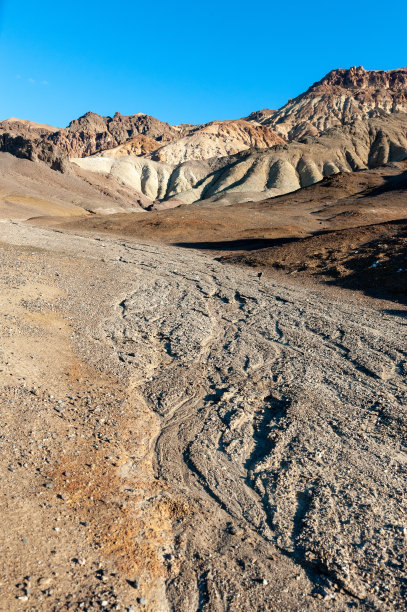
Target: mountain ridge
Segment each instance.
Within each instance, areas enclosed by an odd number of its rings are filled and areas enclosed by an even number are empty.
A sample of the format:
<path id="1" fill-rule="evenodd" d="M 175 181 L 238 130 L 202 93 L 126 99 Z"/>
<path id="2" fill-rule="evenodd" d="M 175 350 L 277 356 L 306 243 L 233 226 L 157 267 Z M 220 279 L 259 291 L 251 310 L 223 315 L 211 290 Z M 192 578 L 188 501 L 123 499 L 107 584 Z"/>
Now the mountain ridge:
<path id="1" fill-rule="evenodd" d="M 404 159 L 407 155 L 407 68 L 384 71 L 368 71 L 361 67 L 333 70 L 277 111 L 265 109 L 251 113 L 247 118 L 227 121 L 214 121 L 201 125 L 181 124 L 174 126 L 143 113 L 125 116 L 118 113 L 104 117 L 90 111 L 71 121 L 67 128 L 53 132 L 51 127 L 11 118 L 0 123 L 0 150 L 33 160 L 46 162 L 51 168 L 64 172 L 73 171 L 68 158 L 84 170 L 110 176 L 152 200 L 194 202 L 208 198 L 227 203 L 243 200 L 277 196 L 306 186 L 338 172 L 350 172 Z"/>
<path id="2" fill-rule="evenodd" d="M 407 112 L 407 68 L 402 68 L 385 71 L 367 71 L 361 66 L 348 69 L 336 69 L 331 71 L 301 94 L 288 102 L 271 116 L 261 122 L 273 128 L 283 137 L 289 140 L 298 140 L 308 135 L 317 136 L 335 125 L 343 125 L 358 118 L 367 119 L 382 114 L 391 114 L 395 112 Z"/>
<path id="3" fill-rule="evenodd" d="M 131 157 L 116 159 L 105 157 L 78 158 L 72 161 L 83 169 L 103 174 L 110 174 L 152 199 L 168 201 L 174 198 L 190 204 L 213 197 L 226 203 L 262 199 L 288 193 L 317 182 L 328 176 L 341 172 L 349 172 L 375 167 L 390 162 L 401 161 L 407 157 L 407 114 L 400 113 L 381 118 L 373 118 L 366 121 L 358 120 L 343 127 L 335 126 L 319 137 L 308 137 L 306 142 L 295 142 L 280 144 L 268 149 L 251 149 L 227 156 L 202 160 L 191 160 L 175 165 L 155 161 L 141 157 Z"/>

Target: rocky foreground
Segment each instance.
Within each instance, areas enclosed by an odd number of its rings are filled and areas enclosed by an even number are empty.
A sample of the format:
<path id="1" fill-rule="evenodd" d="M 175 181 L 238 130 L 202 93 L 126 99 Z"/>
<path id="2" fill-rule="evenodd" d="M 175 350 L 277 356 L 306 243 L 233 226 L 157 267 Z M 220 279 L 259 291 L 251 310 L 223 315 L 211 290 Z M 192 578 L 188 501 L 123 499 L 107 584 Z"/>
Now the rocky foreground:
<path id="1" fill-rule="evenodd" d="M 0 609 L 5 610 L 244 610 L 405 610 L 405 556 L 407 532 L 405 526 L 406 333 L 405 310 L 391 303 L 351 300 L 258 277 L 255 271 L 223 264 L 195 251 L 134 241 L 79 236 L 8 221 L 0 224 L 1 284 L 1 438 Z"/>

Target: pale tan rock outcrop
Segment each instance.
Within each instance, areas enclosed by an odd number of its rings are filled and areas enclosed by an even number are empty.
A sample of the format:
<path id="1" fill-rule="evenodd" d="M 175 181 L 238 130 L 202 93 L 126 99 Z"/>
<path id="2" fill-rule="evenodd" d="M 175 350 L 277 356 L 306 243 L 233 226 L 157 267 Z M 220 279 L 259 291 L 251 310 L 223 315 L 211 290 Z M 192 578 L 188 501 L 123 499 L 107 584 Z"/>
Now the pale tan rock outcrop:
<path id="1" fill-rule="evenodd" d="M 165 199 L 169 182 L 175 167 L 145 159 L 141 157 L 129 156 L 124 158 L 93 157 L 72 159 L 72 162 L 84 170 L 99 174 L 112 176 L 119 181 L 137 191 L 142 193 L 153 200 L 158 199 Z"/>
<path id="2" fill-rule="evenodd" d="M 267 148 L 284 143 L 283 139 L 275 134 L 272 129 L 265 126 L 256 125 L 244 120 L 237 120 L 233 121 L 215 121 L 192 130 L 189 134 L 164 146 L 151 155 L 152 159 L 176 165 L 185 161 L 206 159 L 231 155 L 250 148 Z"/>
<path id="3" fill-rule="evenodd" d="M 104 150 L 94 155 L 98 157 L 108 157 L 115 158 L 126 157 L 130 155 L 135 156 L 142 156 L 147 155 L 156 150 L 158 145 L 157 141 L 150 137 L 142 135 L 138 135 L 125 143 L 111 149 Z"/>

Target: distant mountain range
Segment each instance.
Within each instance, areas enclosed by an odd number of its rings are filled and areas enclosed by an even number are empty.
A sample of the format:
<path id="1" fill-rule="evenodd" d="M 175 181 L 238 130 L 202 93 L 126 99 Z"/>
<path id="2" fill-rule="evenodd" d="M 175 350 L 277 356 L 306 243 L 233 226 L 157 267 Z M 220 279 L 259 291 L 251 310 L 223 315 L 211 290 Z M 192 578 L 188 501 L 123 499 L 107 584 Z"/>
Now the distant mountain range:
<path id="1" fill-rule="evenodd" d="M 45 162 L 53 169 L 68 173 L 76 172 L 75 167 L 105 175 L 111 174 L 129 188 L 149 199 L 190 203 L 209 198 L 228 203 L 238 200 L 259 199 L 282 194 L 316 182 L 331 174 L 368 168 L 392 161 L 398 161 L 407 157 L 407 68 L 385 71 L 366 71 L 362 66 L 348 69 L 333 70 L 305 92 L 277 110 L 266 109 L 255 111 L 243 119 L 213 122 L 203 125 L 171 125 L 145 114 L 126 116 L 117 113 L 112 117 L 103 117 L 90 112 L 71 122 L 67 128 L 59 129 L 13 118 L 0 122 L 0 150 L 28 159 Z"/>

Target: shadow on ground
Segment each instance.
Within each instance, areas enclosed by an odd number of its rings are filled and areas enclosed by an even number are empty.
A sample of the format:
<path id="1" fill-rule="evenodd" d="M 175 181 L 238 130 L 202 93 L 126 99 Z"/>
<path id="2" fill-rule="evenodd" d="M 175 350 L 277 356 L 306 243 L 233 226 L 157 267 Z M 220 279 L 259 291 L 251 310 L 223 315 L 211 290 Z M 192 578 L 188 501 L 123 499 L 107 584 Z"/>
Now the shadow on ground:
<path id="1" fill-rule="evenodd" d="M 289 243 L 301 240 L 299 237 L 288 237 L 286 238 L 256 238 L 240 239 L 228 241 L 214 241 L 192 242 L 183 242 L 173 243 L 173 246 L 202 250 L 223 251 L 227 251 L 231 252 L 236 251 L 249 251 L 280 246 Z"/>

